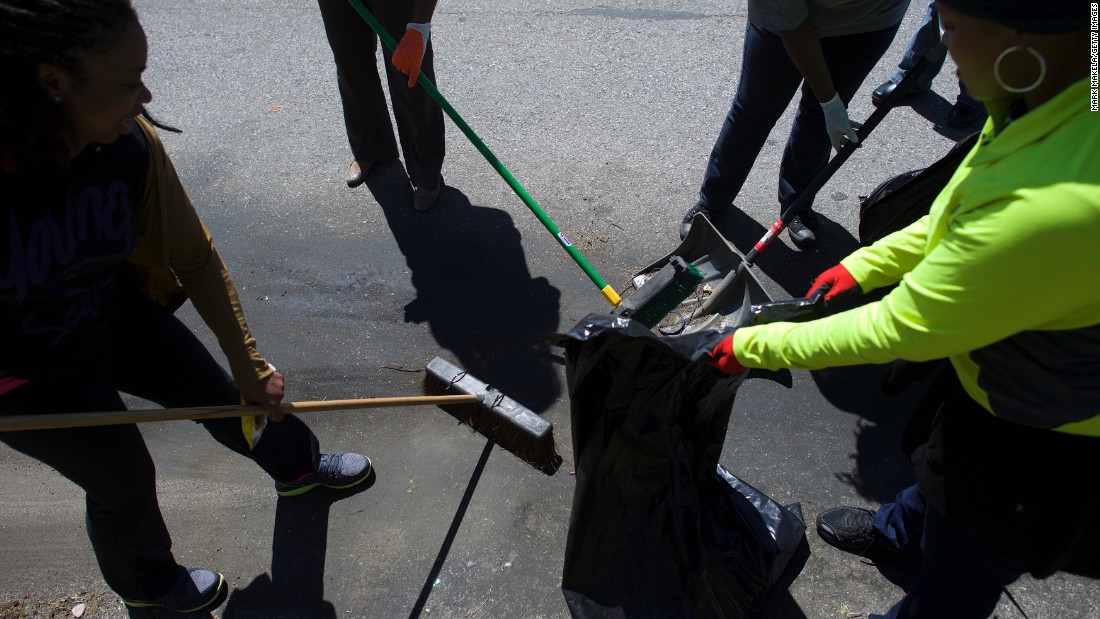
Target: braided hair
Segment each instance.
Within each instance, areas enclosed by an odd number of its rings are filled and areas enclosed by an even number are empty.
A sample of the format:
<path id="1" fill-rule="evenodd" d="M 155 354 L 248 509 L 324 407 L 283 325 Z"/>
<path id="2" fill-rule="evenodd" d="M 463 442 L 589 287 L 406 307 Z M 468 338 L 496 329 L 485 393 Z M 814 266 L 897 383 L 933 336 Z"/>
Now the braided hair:
<path id="1" fill-rule="evenodd" d="M 37 82 L 37 65 L 47 62 L 69 71 L 80 72 L 80 53 L 105 50 L 119 38 L 130 24 L 137 22 L 137 16 L 130 0 L 0 0 L 0 128 L 0 159 L 6 164 L 16 162 L 33 166 L 55 160 L 62 147 L 54 128 L 61 119 L 58 107 L 50 101 L 48 94 Z"/>

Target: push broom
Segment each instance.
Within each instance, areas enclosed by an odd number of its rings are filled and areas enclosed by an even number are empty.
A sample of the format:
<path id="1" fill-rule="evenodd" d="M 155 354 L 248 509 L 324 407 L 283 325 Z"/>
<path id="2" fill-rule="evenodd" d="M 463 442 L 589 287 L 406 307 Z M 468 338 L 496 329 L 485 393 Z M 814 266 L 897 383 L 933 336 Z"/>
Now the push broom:
<path id="1" fill-rule="evenodd" d="M 257 415 L 264 415 L 268 412 L 262 406 L 249 404 L 156 409 L 39 414 L 0 415 L 0 432 L 43 430 L 117 425 L 137 423 L 182 420 L 193 420 L 197 421 Z M 475 394 L 457 394 L 445 396 L 422 396 L 310 401 L 282 403 L 280 408 L 284 414 L 298 413 L 428 405 L 475 404 L 479 401 Z"/>
<path id="2" fill-rule="evenodd" d="M 442 407 L 478 431 L 490 436 L 504 447 L 540 470 L 554 469 L 560 461 L 556 453 L 552 435 L 552 425 L 540 416 L 499 391 L 437 356 L 425 369 L 434 381 L 443 386 L 448 395 L 437 395 L 308 401 L 283 403 L 279 408 L 288 414 L 433 405 Z M 217 406 L 43 414 L 0 415 L 0 432 L 60 429 L 180 420 L 201 420 L 266 415 L 266 410 L 258 405 L 223 405 Z"/>

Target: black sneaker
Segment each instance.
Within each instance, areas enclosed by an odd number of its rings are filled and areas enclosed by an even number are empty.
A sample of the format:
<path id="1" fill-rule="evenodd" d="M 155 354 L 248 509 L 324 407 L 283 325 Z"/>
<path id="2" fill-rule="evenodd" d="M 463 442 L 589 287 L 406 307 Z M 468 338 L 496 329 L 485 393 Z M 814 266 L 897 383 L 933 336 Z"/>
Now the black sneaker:
<path id="1" fill-rule="evenodd" d="M 801 249 L 806 249 L 815 245 L 816 241 L 816 237 L 813 231 L 819 227 L 819 223 L 813 210 L 808 210 L 801 215 L 797 216 L 788 224 L 787 229 L 789 237 L 796 246 Z"/>
<path id="2" fill-rule="evenodd" d="M 874 106 L 878 107 L 895 91 L 898 84 L 892 80 L 888 80 L 877 87 L 871 94 L 871 99 Z"/>
<path id="3" fill-rule="evenodd" d="M 685 239 L 689 234 L 693 219 L 697 214 L 713 222 L 714 213 L 701 201 L 688 210 L 683 219 L 680 230 L 680 236 L 681 240 Z"/>
<path id="4" fill-rule="evenodd" d="M 895 91 L 899 83 L 895 82 L 891 79 L 879 85 L 871 94 L 871 99 L 874 106 L 878 107 Z M 910 90 L 906 93 L 905 97 L 919 95 L 929 92 L 931 88 L 918 86 L 910 86 Z"/>
<path id="5" fill-rule="evenodd" d="M 955 103 L 949 111 L 947 117 L 947 124 L 952 127 L 957 128 L 964 128 L 986 117 L 986 109 L 982 103 L 972 98 L 965 92 L 960 92 Z"/>
<path id="6" fill-rule="evenodd" d="M 300 495 L 320 485 L 335 489 L 345 489 L 361 483 L 369 477 L 372 467 L 370 459 L 363 455 L 355 453 L 340 453 L 336 454 L 322 454 L 317 471 L 290 482 L 275 482 L 275 486 L 279 495 L 285 497 Z"/>
<path id="7" fill-rule="evenodd" d="M 163 595 L 153 600 L 132 600 L 123 598 L 124 605 L 133 608 L 157 607 L 180 613 L 191 613 L 220 606 L 227 594 L 224 578 L 220 573 L 206 569 L 186 568 L 173 588 Z"/>
<path id="8" fill-rule="evenodd" d="M 842 550 L 858 554 L 863 554 L 875 547 L 877 541 L 873 528 L 874 512 L 867 509 L 851 507 L 838 507 L 824 511 L 818 515 L 816 522 L 817 532 L 822 539 L 829 544 Z"/>

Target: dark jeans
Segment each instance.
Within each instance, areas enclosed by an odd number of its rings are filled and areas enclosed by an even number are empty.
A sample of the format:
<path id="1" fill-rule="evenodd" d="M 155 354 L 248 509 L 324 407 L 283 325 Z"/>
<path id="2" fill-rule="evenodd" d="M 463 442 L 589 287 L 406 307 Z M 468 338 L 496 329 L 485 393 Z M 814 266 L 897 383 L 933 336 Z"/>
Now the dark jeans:
<path id="1" fill-rule="evenodd" d="M 770 132 L 794 96 L 803 78 L 787 53 L 780 37 L 750 24 L 746 30 L 740 80 L 737 92 L 711 154 L 700 191 L 700 201 L 717 212 L 731 205 L 737 196 Z M 820 103 L 807 85 L 803 84 L 801 98 L 785 149 L 780 170 L 778 195 L 781 209 L 789 206 L 827 164 L 832 149 Z M 846 105 L 890 45 L 898 29 L 896 25 L 883 30 L 821 39 L 822 50 L 836 90 Z"/>
<path id="2" fill-rule="evenodd" d="M 901 83 L 908 71 L 912 69 L 924 54 L 941 42 L 940 26 L 934 0 L 929 6 L 917 29 L 913 34 L 900 62 L 891 79 L 895 83 Z M 911 92 L 925 92 L 930 90 L 933 81 L 942 68 L 946 55 L 937 64 L 928 67 L 913 87 Z M 978 105 L 982 105 L 969 96 L 963 83 L 959 80 L 960 99 Z"/>
<path id="3" fill-rule="evenodd" d="M 86 530 L 107 585 L 124 598 L 146 600 L 159 596 L 172 585 L 180 569 L 171 552 L 171 539 L 161 515 L 156 494 L 154 464 L 136 424 L 84 428 L 0 433 L 0 440 L 15 449 L 50 466 L 86 491 Z M 168 407 L 238 404 L 241 397 L 227 374 L 189 330 L 168 311 L 138 293 L 131 293 L 120 303 L 102 339 L 99 355 L 78 367 L 65 368 L 60 374 L 36 379 L 0 397 L 0 414 L 56 413 L 119 410 L 126 408 L 118 392 L 123 391 Z M 288 415 L 282 423 L 269 423 L 255 448 L 251 450 L 243 435 L 240 418 L 203 421 L 202 425 L 221 443 L 256 462 L 274 479 L 288 481 L 316 469 L 318 457 L 317 439 L 301 420 Z"/>
<path id="4" fill-rule="evenodd" d="M 896 549 L 910 551 L 920 549 L 922 563 L 918 576 L 909 592 L 884 615 L 870 614 L 869 618 L 901 619 L 936 618 L 950 617 L 954 619 L 985 619 L 993 613 L 1005 586 L 1012 583 L 1027 571 L 1024 565 L 1014 560 L 990 552 L 984 545 L 927 503 L 915 485 L 900 492 L 894 502 L 881 506 L 876 513 L 874 522 L 875 532 L 881 542 Z"/>
<path id="5" fill-rule="evenodd" d="M 391 161 L 398 159 L 397 145 L 376 64 L 377 35 L 347 0 L 318 0 L 329 44 L 333 52 L 347 133 L 354 158 L 362 162 Z M 439 177 L 445 154 L 445 130 L 442 110 L 422 87 L 408 88 L 408 77 L 395 69 L 391 61 L 392 52 L 382 44 L 382 52 L 390 95 L 407 172 L 415 186 L 432 186 Z M 364 0 L 364 4 L 397 42 L 401 40 L 411 17 L 413 5 L 412 0 Z M 434 84 L 433 47 L 430 37 L 420 70 Z"/>

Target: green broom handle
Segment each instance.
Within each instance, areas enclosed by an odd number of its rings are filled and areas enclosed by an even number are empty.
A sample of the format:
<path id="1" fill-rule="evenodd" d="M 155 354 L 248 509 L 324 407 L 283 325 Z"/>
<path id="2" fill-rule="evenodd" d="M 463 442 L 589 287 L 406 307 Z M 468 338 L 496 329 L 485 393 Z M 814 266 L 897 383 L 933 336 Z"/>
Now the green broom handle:
<path id="1" fill-rule="evenodd" d="M 600 290 L 606 300 L 616 307 L 621 304 L 621 299 L 615 290 L 609 286 L 550 218 L 443 96 L 422 71 L 418 79 L 418 84 L 426 90 L 432 98 L 461 130 L 512 189 L 558 241 L 561 245 Z M 348 0 L 353 7 L 371 27 L 391 52 L 396 49 L 396 42 L 360 0 Z"/>

